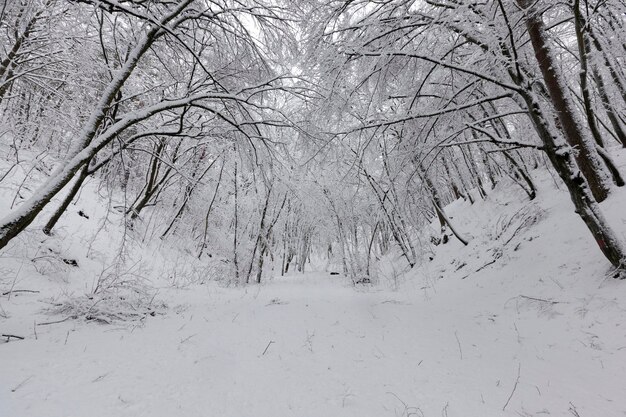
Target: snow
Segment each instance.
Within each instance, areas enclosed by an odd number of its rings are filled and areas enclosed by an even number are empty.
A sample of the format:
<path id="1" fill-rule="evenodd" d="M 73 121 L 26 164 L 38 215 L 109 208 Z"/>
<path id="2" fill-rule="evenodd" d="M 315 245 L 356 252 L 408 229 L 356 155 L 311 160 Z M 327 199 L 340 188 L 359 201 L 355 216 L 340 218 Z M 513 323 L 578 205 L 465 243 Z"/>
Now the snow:
<path id="1" fill-rule="evenodd" d="M 451 416 L 626 416 L 626 303 L 624 282 L 611 279 L 609 266 L 573 209 L 565 191 L 557 189 L 549 173 L 534 171 L 540 195 L 530 203 L 521 189 L 503 182 L 485 200 L 472 204 L 458 200 L 445 209 L 458 229 L 475 237 L 466 248 L 455 240 L 436 248 L 433 262 L 427 260 L 408 273 L 392 276 L 391 270 L 380 269 L 378 284 L 353 287 L 346 278 L 319 271 L 269 279 L 263 284 L 229 289 L 212 280 L 186 280 L 165 274 L 179 264 L 188 264 L 183 273 L 200 275 L 202 265 L 165 244 L 136 243 L 125 252 L 127 268 L 141 261 L 131 272 L 141 277 L 156 305 L 168 305 L 139 320 L 102 324 L 77 318 L 41 326 L 67 317 L 46 312 L 52 303 L 89 293 L 100 273 L 116 259 L 124 232 L 115 214 L 110 214 L 106 229 L 101 227 L 106 210 L 93 179 L 82 192 L 82 197 L 61 220 L 57 237 L 47 238 L 33 229 L 0 255 L 0 294 L 13 289 L 37 290 L 0 296 L 0 333 L 24 336 L 25 340 L 0 340 L 0 416 L 30 417 L 115 416 Z M 619 189 L 601 206 L 622 239 L 626 239 L 626 190 Z M 29 261 L 51 245 L 63 256 L 78 260 L 78 268 L 50 263 L 46 266 Z M 0 190 L 4 202 L 12 200 L 8 185 Z M 401 269 L 400 260 L 390 257 L 387 264 Z M 91 215 L 89 220 L 76 215 L 79 208 Z"/>

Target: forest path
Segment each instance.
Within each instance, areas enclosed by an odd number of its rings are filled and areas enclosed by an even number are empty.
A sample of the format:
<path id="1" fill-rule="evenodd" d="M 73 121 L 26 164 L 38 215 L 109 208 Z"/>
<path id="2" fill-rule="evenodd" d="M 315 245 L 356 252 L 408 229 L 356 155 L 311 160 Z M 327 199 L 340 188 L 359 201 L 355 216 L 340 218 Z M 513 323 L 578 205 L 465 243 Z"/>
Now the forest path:
<path id="1" fill-rule="evenodd" d="M 161 295 L 170 304 L 167 316 L 157 316 L 134 328 L 69 322 L 39 328 L 37 338 L 1 345 L 0 416 L 90 417 L 105 416 L 234 416 L 422 416 L 477 416 L 516 415 L 520 409 L 543 410 L 553 406 L 565 413 L 569 402 L 588 394 L 588 388 L 576 385 L 600 370 L 583 363 L 573 384 L 571 372 L 562 372 L 577 359 L 556 349 L 542 351 L 522 334 L 535 325 L 519 317 L 517 323 L 500 314 L 513 311 L 497 301 L 501 312 L 486 311 L 490 302 L 473 298 L 466 290 L 449 290 L 444 298 L 427 287 L 410 292 L 414 295 L 349 286 L 344 279 L 321 273 L 309 273 L 296 277 L 278 278 L 259 286 L 232 289 L 208 285 L 184 289 L 163 289 Z M 515 388 L 513 404 L 504 414 L 501 410 L 514 389 L 519 364 L 522 368 L 522 382 Z M 619 370 L 615 370 L 614 380 L 619 381 Z M 2 410 L 3 403 L 14 409 Z"/>

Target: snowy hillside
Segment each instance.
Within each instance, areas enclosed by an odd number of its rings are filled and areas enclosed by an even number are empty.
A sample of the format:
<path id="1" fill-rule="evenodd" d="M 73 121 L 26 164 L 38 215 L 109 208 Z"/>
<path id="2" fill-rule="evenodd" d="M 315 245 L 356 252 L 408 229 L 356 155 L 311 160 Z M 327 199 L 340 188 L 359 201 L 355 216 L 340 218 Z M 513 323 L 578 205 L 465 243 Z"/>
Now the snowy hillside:
<path id="1" fill-rule="evenodd" d="M 455 240 L 435 248 L 433 258 L 407 273 L 400 271 L 401 261 L 389 259 L 387 265 L 399 265 L 396 271 L 382 267 L 376 284 L 353 286 L 349 280 L 322 270 L 274 278 L 259 286 L 227 288 L 212 281 L 197 282 L 197 271 L 186 268 L 177 279 L 162 272 L 195 261 L 192 255 L 163 258 L 171 249 L 134 241 L 135 249 L 121 255 L 116 241 L 124 232 L 113 211 L 103 230 L 106 209 L 98 206 L 97 184 L 90 183 L 63 221 L 57 237 L 47 238 L 35 230 L 2 255 L 0 332 L 25 338 L 3 337 L 0 347 L 0 415 L 26 417 L 115 416 L 518 416 L 618 416 L 626 414 L 624 375 L 626 371 L 626 299 L 623 295 L 623 282 L 608 277 L 609 267 L 574 212 L 566 192 L 559 191 L 546 171 L 535 172 L 541 198 L 529 202 L 522 191 L 501 184 L 486 200 L 472 204 L 459 200 L 445 209 L 450 219 L 472 239 L 466 248 Z M 116 279 L 132 281 L 136 297 L 151 297 L 149 303 L 134 301 L 118 281 L 117 299 L 99 298 L 93 288 L 118 256 L 125 256 L 127 271 Z M 616 227 L 626 235 L 625 192 L 621 190 L 603 205 Z M 70 258 L 77 261 L 77 268 L 58 261 Z M 78 216 L 79 209 L 89 214 L 89 219 Z"/>

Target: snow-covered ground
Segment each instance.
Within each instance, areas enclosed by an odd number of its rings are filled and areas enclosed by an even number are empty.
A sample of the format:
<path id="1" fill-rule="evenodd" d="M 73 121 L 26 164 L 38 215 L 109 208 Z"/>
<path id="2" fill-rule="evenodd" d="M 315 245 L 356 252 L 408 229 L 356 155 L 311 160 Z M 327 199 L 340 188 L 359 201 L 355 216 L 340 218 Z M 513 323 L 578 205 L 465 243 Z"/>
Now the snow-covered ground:
<path id="1" fill-rule="evenodd" d="M 466 248 L 456 241 L 437 247 L 433 258 L 406 274 L 392 274 L 390 268 L 382 268 L 377 285 L 353 287 L 345 278 L 320 271 L 270 279 L 261 285 L 227 289 L 211 281 L 173 287 L 171 275 L 149 285 L 158 287 L 153 308 L 140 320 L 110 324 L 68 319 L 62 314 L 51 315 L 43 310 L 68 296 L 92 290 L 100 254 L 115 253 L 115 223 L 100 235 L 97 251 L 84 238 L 98 230 L 99 218 L 77 218 L 74 205 L 54 242 L 78 261 L 79 267 L 38 264 L 19 254 L 21 249 L 34 247 L 40 254 L 42 237 L 34 231 L 0 256 L 0 293 L 20 289 L 40 292 L 16 292 L 0 296 L 0 333 L 19 335 L 26 339 L 0 340 L 0 417 L 197 416 L 450 416 L 626 416 L 626 282 L 611 279 L 609 267 L 563 191 L 557 191 L 549 174 L 537 172 L 540 192 L 536 201 L 528 202 L 521 191 L 500 185 L 485 202 L 454 202 L 446 210 L 459 229 L 473 238 Z M 602 205 L 621 237 L 626 240 L 626 190 L 621 189 Z M 165 249 L 149 248 L 162 272 L 170 260 L 158 257 Z"/>

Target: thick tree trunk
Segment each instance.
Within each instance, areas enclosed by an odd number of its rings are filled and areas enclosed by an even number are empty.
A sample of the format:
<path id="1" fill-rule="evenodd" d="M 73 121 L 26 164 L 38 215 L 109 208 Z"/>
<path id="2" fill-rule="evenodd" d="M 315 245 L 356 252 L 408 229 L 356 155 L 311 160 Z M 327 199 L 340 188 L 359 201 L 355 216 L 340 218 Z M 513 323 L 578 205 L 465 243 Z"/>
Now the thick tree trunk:
<path id="1" fill-rule="evenodd" d="M 586 22 L 580 10 L 580 0 L 574 0 L 573 8 L 574 12 L 574 17 L 575 29 L 579 54 L 580 74 L 579 72 L 580 85 L 585 113 L 591 134 L 597 144 L 601 147 L 605 146 L 604 142 L 599 131 L 591 101 L 591 97 L 588 85 L 588 61 L 587 57 L 589 49 L 588 39 L 586 38 L 585 31 Z"/>
<path id="2" fill-rule="evenodd" d="M 519 5 L 526 9 L 526 25 L 539 67 L 543 76 L 549 95 L 565 137 L 570 145 L 577 147 L 578 152 L 576 158 L 579 167 L 587 181 L 590 189 L 596 200 L 600 202 L 608 197 L 610 190 L 610 180 L 593 142 L 586 133 L 582 123 L 577 116 L 573 105 L 565 90 L 565 83 L 557 69 L 557 63 L 551 54 L 550 47 L 546 39 L 546 33 L 541 14 L 534 7 L 534 2 L 530 0 L 518 0 Z"/>
<path id="3" fill-rule="evenodd" d="M 546 153 L 557 173 L 567 187 L 576 211 L 582 219 L 593 236 L 602 252 L 612 265 L 619 269 L 623 269 L 626 264 L 626 249 L 615 233 L 608 224 L 601 211 L 599 205 L 593 197 L 589 189 L 588 184 L 578 168 L 574 156 L 574 151 L 572 147 L 564 143 L 556 136 L 552 134 L 546 118 L 532 92 L 522 90 L 521 94 L 529 110 L 529 115 L 539 135 L 545 146 Z"/>

